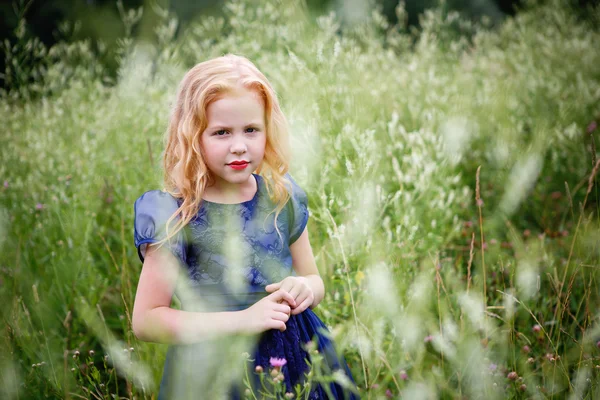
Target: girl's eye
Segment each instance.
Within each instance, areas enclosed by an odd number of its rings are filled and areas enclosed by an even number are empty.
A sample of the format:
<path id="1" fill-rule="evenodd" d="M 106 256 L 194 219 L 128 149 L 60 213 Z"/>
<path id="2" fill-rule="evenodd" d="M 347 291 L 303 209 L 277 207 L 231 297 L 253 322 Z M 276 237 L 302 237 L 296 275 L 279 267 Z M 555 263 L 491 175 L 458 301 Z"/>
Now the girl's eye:
<path id="1" fill-rule="evenodd" d="M 249 127 L 248 129 L 247 127 L 247 132 L 249 133 L 253 133 L 257 131 L 257 129 L 253 127 Z M 248 132 L 248 130 L 253 130 L 250 132 Z"/>
<path id="2" fill-rule="evenodd" d="M 221 130 L 217 131 L 213 134 L 219 136 L 223 136 L 228 132 L 225 130 Z"/>

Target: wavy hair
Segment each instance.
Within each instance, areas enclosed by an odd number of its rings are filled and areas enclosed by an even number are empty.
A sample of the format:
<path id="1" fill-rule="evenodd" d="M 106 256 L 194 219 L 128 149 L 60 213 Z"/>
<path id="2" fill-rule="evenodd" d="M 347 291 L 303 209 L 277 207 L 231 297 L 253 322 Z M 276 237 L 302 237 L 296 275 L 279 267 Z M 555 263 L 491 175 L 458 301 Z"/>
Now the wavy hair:
<path id="1" fill-rule="evenodd" d="M 289 159 L 288 124 L 279 104 L 276 93 L 267 79 L 252 62 L 243 56 L 229 54 L 199 63 L 187 72 L 180 83 L 165 136 L 165 148 L 163 160 L 165 191 L 174 197 L 183 200 L 182 204 L 168 220 L 166 224 L 166 237 L 158 242 L 159 247 L 174 236 L 189 223 L 199 210 L 205 188 L 214 182 L 214 178 L 203 159 L 200 143 L 201 135 L 208 125 L 206 110 L 211 103 L 240 88 L 254 91 L 262 99 L 265 111 L 266 139 L 264 158 L 256 171 L 265 178 L 268 195 L 275 204 L 275 227 L 277 231 L 277 218 L 290 196 L 286 186 L 289 182 L 284 177 L 289 168 Z M 169 234 L 169 224 L 178 217 L 173 232 Z"/>

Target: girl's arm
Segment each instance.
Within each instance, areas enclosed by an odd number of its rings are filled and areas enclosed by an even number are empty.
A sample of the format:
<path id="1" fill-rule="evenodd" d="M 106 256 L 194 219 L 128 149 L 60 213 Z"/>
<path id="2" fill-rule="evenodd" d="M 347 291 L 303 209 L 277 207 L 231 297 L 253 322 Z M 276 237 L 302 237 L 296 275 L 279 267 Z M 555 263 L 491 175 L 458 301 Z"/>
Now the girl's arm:
<path id="1" fill-rule="evenodd" d="M 320 303 L 324 297 L 325 291 L 323 280 L 320 276 L 314 257 L 308 234 L 308 230 L 306 227 L 302 234 L 295 242 L 290 245 L 290 251 L 292 258 L 293 267 L 298 277 L 304 278 L 312 290 L 314 295 L 314 301 L 309 307 L 312 309 Z"/>
<path id="2" fill-rule="evenodd" d="M 195 343 L 218 335 L 244 333 L 243 311 L 228 312 L 210 312 L 206 313 L 182 311 L 170 308 L 171 300 L 175 289 L 179 268 L 176 258 L 167 250 L 163 249 L 158 250 L 153 246 L 148 245 L 137 289 L 132 316 L 132 329 L 137 338 L 143 341 L 176 344 L 184 344 Z"/>

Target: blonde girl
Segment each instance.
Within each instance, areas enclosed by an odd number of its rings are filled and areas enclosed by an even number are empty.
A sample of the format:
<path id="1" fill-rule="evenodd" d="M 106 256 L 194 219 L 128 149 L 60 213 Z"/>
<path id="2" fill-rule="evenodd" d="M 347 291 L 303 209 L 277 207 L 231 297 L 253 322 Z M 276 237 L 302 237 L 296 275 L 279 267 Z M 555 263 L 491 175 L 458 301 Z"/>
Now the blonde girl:
<path id="1" fill-rule="evenodd" d="M 141 340 L 169 344 L 158 399 L 216 398 L 219 389 L 213 383 L 226 372 L 233 352 L 240 352 L 232 338 L 243 336 L 257 339 L 248 350 L 254 371 L 276 366 L 288 392 L 293 392 L 296 384 L 303 382 L 309 369 L 306 345 L 309 341 L 319 350 L 331 372 L 343 373 L 353 382 L 347 363 L 335 351 L 326 327 L 313 311 L 324 296 L 324 285 L 316 266 L 306 226 L 309 215 L 306 194 L 289 175 L 288 127 L 274 91 L 266 77 L 246 58 L 230 54 L 197 64 L 187 72 L 180 84 L 168 126 L 164 156 L 164 190 L 145 191 L 135 202 L 134 241 L 143 264 L 133 309 L 132 324 L 135 335 Z M 311 387 L 309 399 L 359 398 L 332 383 Z M 233 382 L 222 397 L 234 399 L 243 397 L 243 388 Z M 173 293 L 181 301 L 180 309 L 171 308 Z M 258 374 L 252 373 L 252 385 L 258 385 Z"/>

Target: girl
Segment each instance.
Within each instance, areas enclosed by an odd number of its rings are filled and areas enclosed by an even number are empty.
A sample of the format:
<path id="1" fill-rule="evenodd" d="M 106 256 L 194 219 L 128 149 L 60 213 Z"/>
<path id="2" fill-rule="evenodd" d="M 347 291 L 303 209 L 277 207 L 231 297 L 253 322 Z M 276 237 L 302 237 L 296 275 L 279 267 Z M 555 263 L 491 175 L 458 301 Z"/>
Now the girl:
<path id="1" fill-rule="evenodd" d="M 331 373 L 346 375 L 350 392 L 337 384 L 315 385 L 310 392 L 310 399 L 343 398 L 357 399 L 354 382 L 344 359 L 336 354 L 325 325 L 312 311 L 324 297 L 324 286 L 316 266 L 306 227 L 308 218 L 306 195 L 287 173 L 289 156 L 286 121 L 272 87 L 263 74 L 245 57 L 227 55 L 198 64 L 187 73 L 181 82 L 168 127 L 164 157 L 165 191 L 153 190 L 144 193 L 135 202 L 134 242 L 143 265 L 133 309 L 132 324 L 135 335 L 143 341 L 170 343 L 158 399 L 185 399 L 241 398 L 243 387 L 233 382 L 242 362 L 239 355 L 246 349 L 251 349 L 253 366 L 249 379 L 258 397 L 259 374 L 253 372 L 275 366 L 289 393 L 309 372 L 307 346 L 309 340 L 321 354 Z M 233 383 L 222 391 L 215 381 L 225 376 Z M 169 308 L 174 292 L 181 303 L 181 310 Z M 244 341 L 239 338 L 254 338 L 256 342 Z"/>

